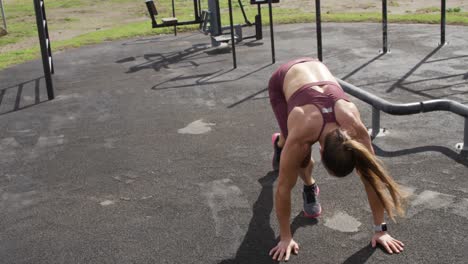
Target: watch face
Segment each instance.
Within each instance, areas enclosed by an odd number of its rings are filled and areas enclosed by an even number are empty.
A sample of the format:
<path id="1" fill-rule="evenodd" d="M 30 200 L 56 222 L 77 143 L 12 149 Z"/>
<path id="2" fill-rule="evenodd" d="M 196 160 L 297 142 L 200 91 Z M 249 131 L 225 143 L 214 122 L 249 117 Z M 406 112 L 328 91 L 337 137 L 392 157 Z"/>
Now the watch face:
<path id="1" fill-rule="evenodd" d="M 386 224 L 383 224 L 381 225 L 382 231 L 387 231 L 387 225 Z"/>

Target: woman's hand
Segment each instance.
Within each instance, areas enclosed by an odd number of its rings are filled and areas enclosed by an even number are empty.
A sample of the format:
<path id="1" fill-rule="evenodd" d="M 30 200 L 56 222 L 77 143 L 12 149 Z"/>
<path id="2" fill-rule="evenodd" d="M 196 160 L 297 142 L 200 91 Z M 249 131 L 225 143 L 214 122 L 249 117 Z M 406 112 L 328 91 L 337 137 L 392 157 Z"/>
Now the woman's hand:
<path id="1" fill-rule="evenodd" d="M 395 239 L 385 232 L 376 232 L 372 238 L 372 247 L 375 248 L 377 244 L 378 243 L 382 245 L 386 250 L 389 254 L 398 253 L 402 252 L 403 250 L 404 244 L 400 241 Z"/>
<path id="2" fill-rule="evenodd" d="M 280 261 L 288 261 L 290 256 L 291 251 L 294 254 L 298 254 L 299 249 L 299 245 L 292 239 L 288 239 L 286 240 L 281 240 L 278 244 L 277 246 L 272 249 L 271 250 L 269 254 L 270 256 L 273 255 L 273 260 Z"/>

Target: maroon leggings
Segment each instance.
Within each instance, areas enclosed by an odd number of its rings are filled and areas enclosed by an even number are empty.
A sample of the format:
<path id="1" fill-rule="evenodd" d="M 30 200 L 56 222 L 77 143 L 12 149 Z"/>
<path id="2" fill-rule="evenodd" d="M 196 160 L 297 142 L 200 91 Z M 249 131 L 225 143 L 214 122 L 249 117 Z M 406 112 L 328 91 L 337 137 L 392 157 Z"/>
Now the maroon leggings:
<path id="1" fill-rule="evenodd" d="M 286 138 L 288 134 L 287 124 L 288 114 L 288 105 L 284 93 L 283 89 L 283 85 L 284 79 L 289 69 L 296 64 L 301 63 L 312 61 L 318 61 L 317 59 L 306 57 L 293 60 L 281 65 L 272 75 L 270 79 L 268 88 L 270 101 L 273 111 L 275 115 L 281 131 L 281 134 Z"/>

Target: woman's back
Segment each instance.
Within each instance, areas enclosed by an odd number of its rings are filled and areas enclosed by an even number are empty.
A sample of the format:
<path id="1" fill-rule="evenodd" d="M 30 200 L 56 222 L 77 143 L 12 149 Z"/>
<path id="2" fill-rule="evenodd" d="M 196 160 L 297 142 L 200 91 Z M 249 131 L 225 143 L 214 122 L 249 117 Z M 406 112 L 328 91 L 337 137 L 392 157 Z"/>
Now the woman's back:
<path id="1" fill-rule="evenodd" d="M 329 81 L 337 83 L 335 77 L 331 73 L 326 66 L 319 61 L 308 61 L 310 62 L 299 63 L 290 68 L 285 77 L 283 85 L 283 91 L 287 101 L 288 101 L 291 95 L 305 84 L 309 83 L 325 81 Z M 313 88 L 319 91 L 319 92 L 323 92 L 326 87 L 321 87 L 315 86 L 311 88 Z"/>

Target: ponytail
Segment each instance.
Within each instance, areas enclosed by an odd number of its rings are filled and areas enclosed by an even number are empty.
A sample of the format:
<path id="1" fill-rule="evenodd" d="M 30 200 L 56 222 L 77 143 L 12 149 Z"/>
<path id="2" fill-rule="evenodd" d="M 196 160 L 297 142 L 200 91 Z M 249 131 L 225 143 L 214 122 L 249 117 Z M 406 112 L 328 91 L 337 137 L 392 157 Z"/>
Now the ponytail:
<path id="1" fill-rule="evenodd" d="M 404 198 L 399 186 L 391 177 L 382 165 L 380 160 L 375 157 L 363 144 L 351 139 L 348 139 L 343 142 L 345 148 L 352 151 L 355 163 L 355 167 L 363 180 L 369 183 L 374 190 L 388 215 L 395 222 L 395 213 L 400 216 L 404 216 L 403 202 Z"/>

